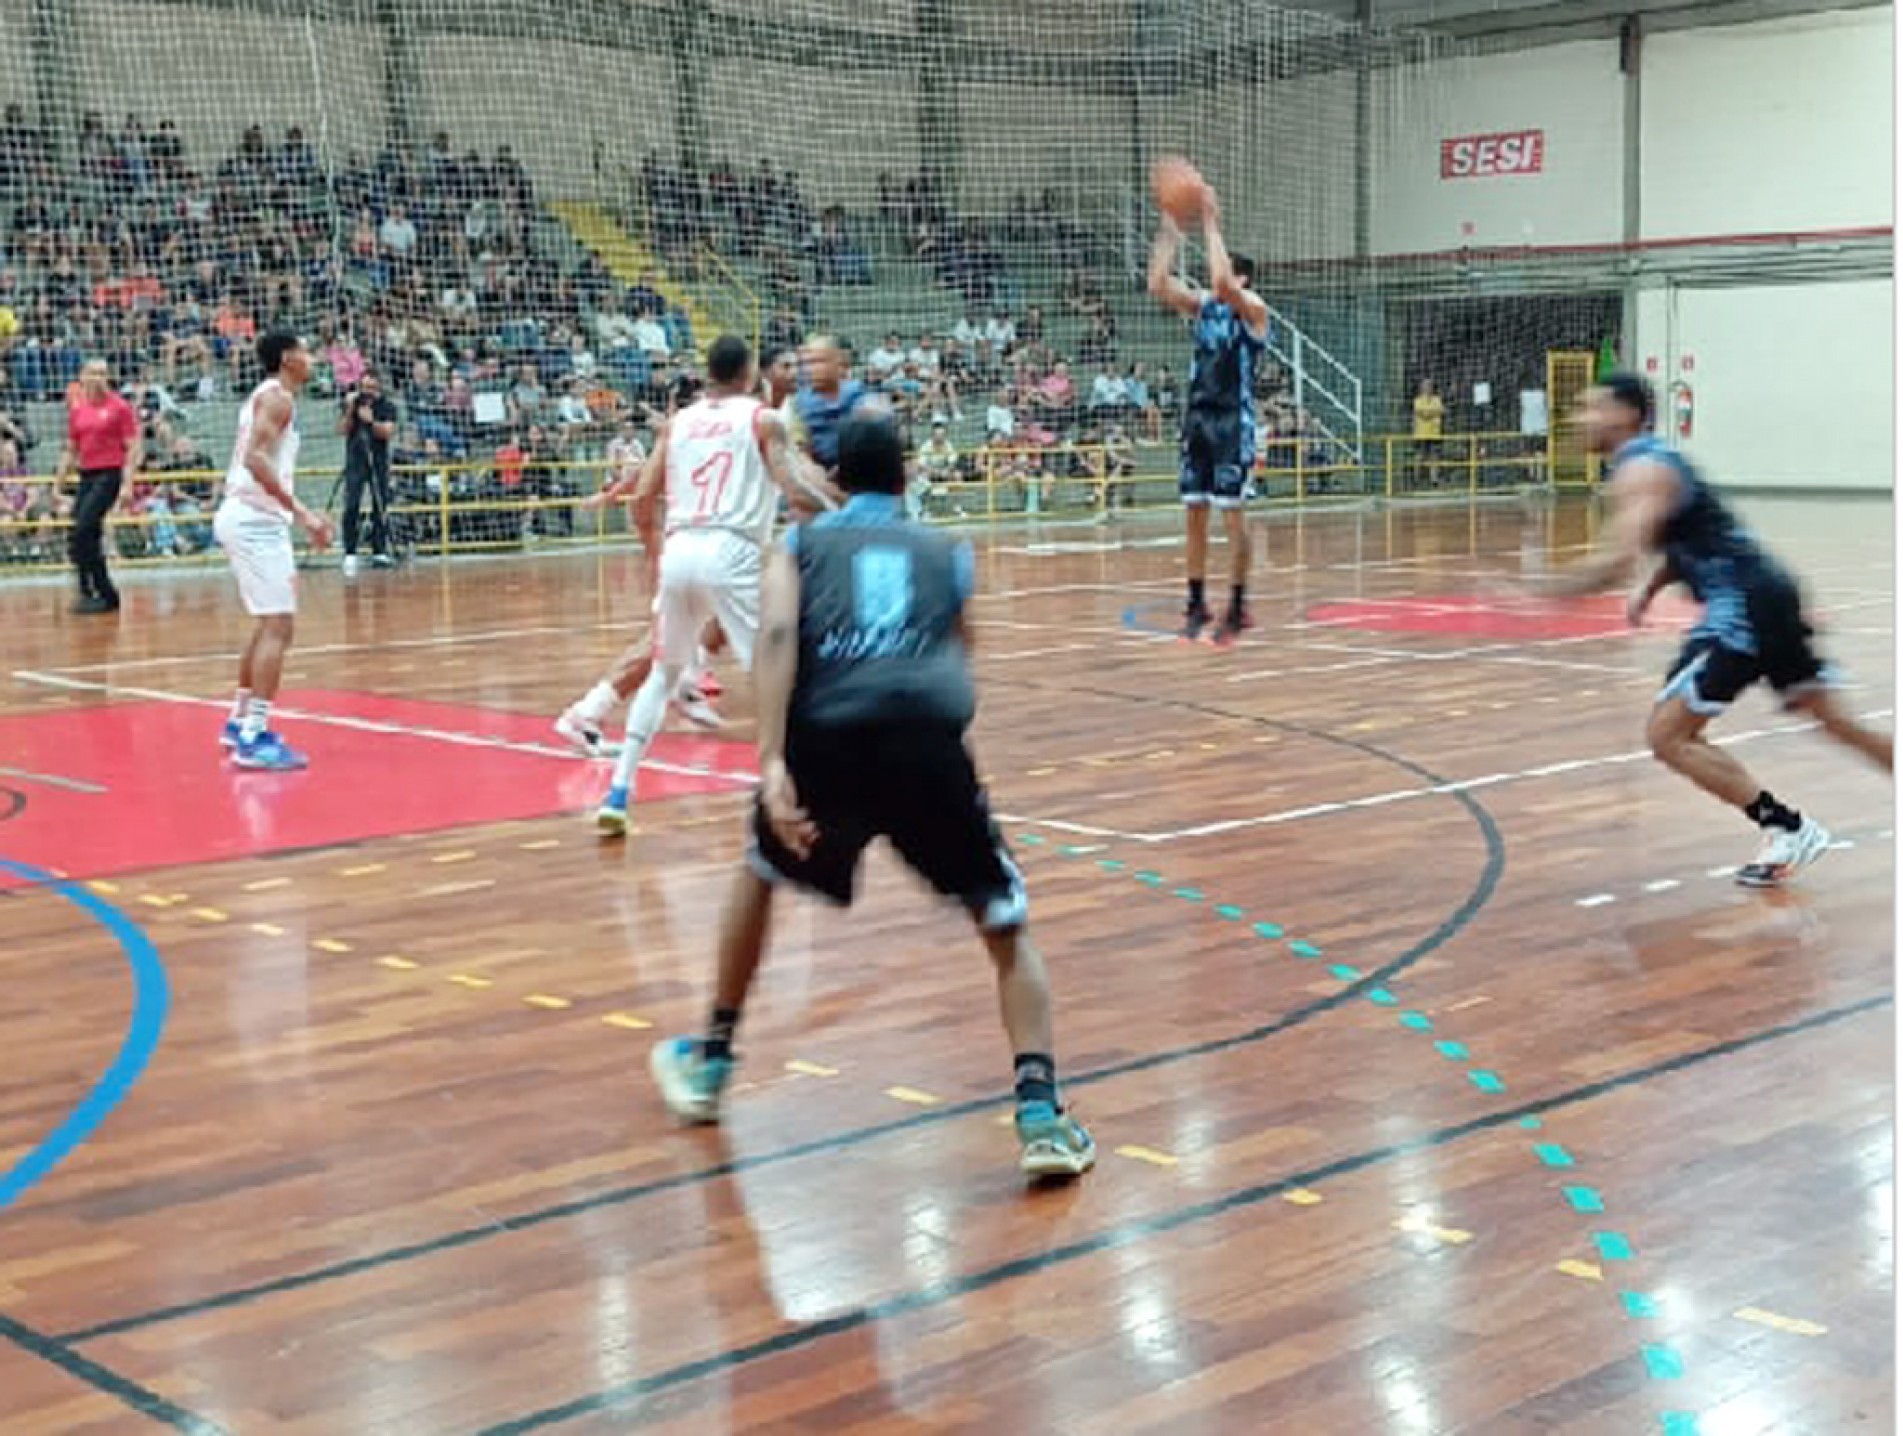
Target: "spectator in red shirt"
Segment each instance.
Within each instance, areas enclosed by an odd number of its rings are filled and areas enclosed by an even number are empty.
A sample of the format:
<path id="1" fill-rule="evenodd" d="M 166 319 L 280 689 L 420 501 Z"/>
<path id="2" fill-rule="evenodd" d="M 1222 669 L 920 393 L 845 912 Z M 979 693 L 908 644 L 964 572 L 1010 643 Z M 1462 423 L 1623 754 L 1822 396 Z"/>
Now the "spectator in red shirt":
<path id="1" fill-rule="evenodd" d="M 131 405 L 111 389 L 106 361 L 92 358 L 82 367 L 78 391 L 69 397 L 67 438 L 57 474 L 61 486 L 77 468 L 80 483 L 72 512 L 71 555 L 78 576 L 80 596 L 75 613 L 113 613 L 121 605 L 104 557 L 103 526 L 123 487 L 136 481 L 141 458 L 141 425 Z"/>

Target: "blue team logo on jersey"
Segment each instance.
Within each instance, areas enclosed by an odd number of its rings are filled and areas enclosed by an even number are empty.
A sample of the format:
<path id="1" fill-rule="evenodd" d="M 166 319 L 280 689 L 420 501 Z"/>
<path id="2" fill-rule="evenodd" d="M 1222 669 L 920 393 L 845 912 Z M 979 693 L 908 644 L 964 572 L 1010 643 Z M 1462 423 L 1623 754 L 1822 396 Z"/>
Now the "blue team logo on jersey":
<path id="1" fill-rule="evenodd" d="M 861 549 L 854 557 L 854 587 L 855 621 L 863 636 L 876 644 L 897 637 L 909 620 L 913 604 L 912 556 L 909 550 L 874 546 Z"/>

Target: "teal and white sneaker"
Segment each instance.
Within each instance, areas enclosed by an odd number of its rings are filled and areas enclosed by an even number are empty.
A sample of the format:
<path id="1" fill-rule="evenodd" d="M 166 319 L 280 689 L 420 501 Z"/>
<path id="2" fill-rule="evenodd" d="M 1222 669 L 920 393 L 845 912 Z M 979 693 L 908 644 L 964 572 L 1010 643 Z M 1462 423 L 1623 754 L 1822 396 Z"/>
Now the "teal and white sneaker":
<path id="1" fill-rule="evenodd" d="M 1028 1102 L 1019 1105 L 1016 1115 L 1016 1130 L 1021 1145 L 1020 1170 L 1027 1175 L 1038 1177 L 1078 1176 L 1092 1168 L 1096 1157 L 1095 1141 L 1086 1128 L 1071 1115 L 1057 1111 L 1050 1103 Z"/>
<path id="2" fill-rule="evenodd" d="M 626 787 L 614 786 L 605 797 L 596 815 L 596 826 L 603 838 L 621 838 L 627 835 L 629 828 L 628 810 L 629 792 Z"/>
<path id="3" fill-rule="evenodd" d="M 722 1095 L 735 1064 L 732 1058 L 709 1059 L 703 1055 L 701 1041 L 691 1038 L 673 1038 L 657 1044 L 651 1051 L 650 1069 L 667 1107 L 677 1116 L 689 1122 L 708 1124 L 719 1122 Z"/>

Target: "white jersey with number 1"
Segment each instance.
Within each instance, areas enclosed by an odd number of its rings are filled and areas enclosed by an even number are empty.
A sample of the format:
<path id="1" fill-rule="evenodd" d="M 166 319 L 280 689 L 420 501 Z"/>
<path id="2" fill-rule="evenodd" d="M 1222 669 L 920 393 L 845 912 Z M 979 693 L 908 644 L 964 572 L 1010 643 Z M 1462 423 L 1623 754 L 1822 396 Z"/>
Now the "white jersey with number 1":
<path id="1" fill-rule="evenodd" d="M 666 532 L 670 537 L 684 530 L 724 530 L 763 544 L 770 535 L 777 508 L 778 489 L 767 470 L 758 429 L 765 407 L 752 398 L 735 395 L 701 399 L 677 414 L 670 423 L 666 453 Z"/>

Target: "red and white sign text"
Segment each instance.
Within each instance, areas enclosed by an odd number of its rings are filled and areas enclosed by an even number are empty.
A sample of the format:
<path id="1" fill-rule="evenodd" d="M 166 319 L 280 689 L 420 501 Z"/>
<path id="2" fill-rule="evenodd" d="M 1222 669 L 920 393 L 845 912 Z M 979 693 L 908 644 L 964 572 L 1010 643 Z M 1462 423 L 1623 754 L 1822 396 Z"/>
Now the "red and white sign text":
<path id="1" fill-rule="evenodd" d="M 1441 141 L 1441 176 L 1442 180 L 1485 178 L 1539 173 L 1543 172 L 1545 143 L 1544 131 L 1538 129 L 1448 138 Z"/>

